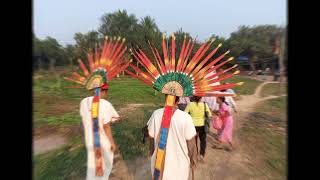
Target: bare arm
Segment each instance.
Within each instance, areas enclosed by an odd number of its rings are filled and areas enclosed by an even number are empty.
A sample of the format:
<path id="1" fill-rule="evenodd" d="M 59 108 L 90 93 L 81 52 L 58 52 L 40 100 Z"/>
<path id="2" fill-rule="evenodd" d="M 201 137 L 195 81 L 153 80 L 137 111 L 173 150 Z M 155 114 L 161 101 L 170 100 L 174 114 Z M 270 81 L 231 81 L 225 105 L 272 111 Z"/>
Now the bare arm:
<path id="1" fill-rule="evenodd" d="M 111 128 L 110 123 L 106 123 L 108 124 L 104 124 L 103 128 L 104 127 L 105 134 L 106 134 L 108 139 L 109 139 L 111 146 L 111 151 L 115 152 L 114 151 L 116 150 L 116 146 L 114 142 L 113 135 L 112 137 L 112 132 Z"/>
<path id="2" fill-rule="evenodd" d="M 192 169 L 195 169 L 196 168 L 197 154 L 197 149 L 196 144 L 195 137 L 191 138 L 193 139 L 187 140 L 188 154 L 188 155 L 190 159 L 190 164 Z"/>

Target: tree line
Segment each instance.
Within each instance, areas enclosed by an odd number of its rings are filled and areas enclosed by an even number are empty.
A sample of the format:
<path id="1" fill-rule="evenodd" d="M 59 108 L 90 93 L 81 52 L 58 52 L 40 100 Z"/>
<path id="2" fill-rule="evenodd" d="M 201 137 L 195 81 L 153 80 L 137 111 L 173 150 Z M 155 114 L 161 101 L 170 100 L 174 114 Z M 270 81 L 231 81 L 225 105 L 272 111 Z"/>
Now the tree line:
<path id="1" fill-rule="evenodd" d="M 44 39 L 39 39 L 33 33 L 33 56 L 32 60 L 34 69 L 49 69 L 53 70 L 58 66 L 72 66 L 77 65 L 77 59 L 86 59 L 86 53 L 95 49 L 99 43 L 103 42 L 105 36 L 117 38 L 120 36 L 126 38 L 126 44 L 128 48 L 140 48 L 153 58 L 152 52 L 149 47 L 150 42 L 159 52 L 162 55 L 161 45 L 163 32 L 159 29 L 155 21 L 152 17 L 148 16 L 139 19 L 133 14 L 128 14 L 126 10 L 119 10 L 112 13 L 106 13 L 101 17 L 99 26 L 97 30 L 86 32 L 88 33 L 75 33 L 74 38 L 76 44 L 69 44 L 62 46 L 57 40 L 52 37 L 47 37 Z M 228 56 L 234 56 L 236 60 L 230 62 L 239 64 L 243 68 L 248 68 L 254 71 L 266 62 L 266 59 L 272 59 L 277 58 L 274 52 L 277 37 L 285 32 L 286 28 L 275 25 L 260 25 L 251 27 L 243 25 L 239 27 L 237 31 L 231 33 L 230 37 L 226 39 L 213 34 L 209 39 L 216 38 L 211 48 L 213 49 L 221 42 L 222 46 L 213 58 L 218 56 L 230 49 Z M 190 33 L 183 31 L 181 27 L 175 32 L 176 42 L 176 56 L 178 56 L 182 45 L 184 36 L 191 39 Z M 201 41 L 197 40 L 193 49 L 193 54 L 200 47 Z M 241 61 L 237 58 L 242 56 L 246 57 L 248 61 Z M 135 59 L 127 52 L 127 57 L 135 62 Z M 171 34 L 167 37 L 171 39 Z"/>

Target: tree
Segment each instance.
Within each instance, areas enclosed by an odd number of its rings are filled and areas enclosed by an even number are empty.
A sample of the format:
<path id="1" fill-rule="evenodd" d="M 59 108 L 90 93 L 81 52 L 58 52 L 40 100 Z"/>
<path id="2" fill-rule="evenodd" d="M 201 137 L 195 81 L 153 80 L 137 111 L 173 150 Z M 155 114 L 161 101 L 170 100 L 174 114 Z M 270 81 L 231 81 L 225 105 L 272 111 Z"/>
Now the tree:
<path id="1" fill-rule="evenodd" d="M 238 31 L 232 33 L 228 40 L 232 49 L 231 49 L 235 56 L 244 55 L 249 57 L 249 63 L 253 71 L 255 71 L 255 63 L 260 62 L 264 59 L 274 56 L 272 51 L 275 39 L 277 33 L 281 28 L 274 25 L 261 25 L 252 27 L 246 26 L 240 26 Z"/>
<path id="2" fill-rule="evenodd" d="M 101 18 L 101 24 L 98 31 L 104 36 L 119 36 L 124 37 L 127 39 L 126 43 L 128 46 L 132 46 L 134 44 L 138 44 L 134 41 L 136 34 L 134 33 L 137 29 L 137 23 L 138 21 L 136 17 L 132 14 L 128 15 L 126 11 L 127 10 L 119 10 L 113 13 L 108 13 L 104 14 Z"/>
<path id="3" fill-rule="evenodd" d="M 49 66 L 50 70 L 54 70 L 56 65 L 61 65 L 65 63 L 64 61 L 63 54 L 62 46 L 58 43 L 56 39 L 53 38 L 48 36 L 45 40 L 42 41 L 42 46 L 41 46 L 44 53 L 44 54 L 49 61 Z"/>
<path id="4" fill-rule="evenodd" d="M 34 67 L 38 67 L 38 69 L 39 71 L 42 67 L 42 61 L 41 57 L 43 52 L 42 49 L 41 44 L 41 40 L 37 38 L 34 34 L 33 32 L 33 65 Z"/>
<path id="5" fill-rule="evenodd" d="M 73 45 L 67 44 L 65 48 L 64 49 L 66 56 L 66 57 L 69 61 L 69 65 L 72 66 L 75 64 L 78 64 L 76 63 L 78 58 L 77 54 L 77 50 L 75 46 Z"/>
<path id="6" fill-rule="evenodd" d="M 86 59 L 87 57 L 87 53 L 91 51 L 94 51 L 95 48 L 102 43 L 104 38 L 102 36 L 99 32 L 95 31 L 90 31 L 84 34 L 80 33 L 75 33 L 74 38 L 74 39 L 76 42 L 74 49 L 68 49 L 73 51 L 73 53 L 70 53 L 76 56 L 75 58 L 78 59 Z M 70 60 L 69 61 L 70 63 Z"/>
<path id="7" fill-rule="evenodd" d="M 74 38 L 74 39 L 76 42 L 75 49 L 76 47 L 79 52 L 82 51 L 87 53 L 88 52 L 91 50 L 95 49 L 96 45 L 102 42 L 102 38 L 100 34 L 96 31 L 89 31 L 89 32 L 84 34 L 80 33 L 75 33 Z"/>
<path id="8" fill-rule="evenodd" d="M 138 19 L 132 14 L 128 15 L 127 11 L 125 10 L 119 10 L 112 13 L 105 13 L 101 18 L 101 23 L 98 29 L 98 30 L 103 36 L 114 37 L 122 37 L 126 38 L 126 40 L 125 45 L 129 48 L 127 49 L 134 48 L 137 44 L 141 43 L 139 41 L 137 30 L 138 32 Z M 126 56 L 130 58 L 130 59 L 134 59 L 132 55 L 128 54 L 124 56 Z"/>
<path id="9" fill-rule="evenodd" d="M 181 27 L 178 31 L 174 32 L 174 33 L 176 40 L 176 57 L 174 58 L 178 59 L 180 54 L 183 43 L 184 38 L 186 35 L 186 45 L 189 39 L 193 40 L 193 39 L 190 34 L 191 33 L 185 32 L 183 31 Z M 169 42 L 170 46 L 168 47 L 171 47 L 171 41 L 172 35 L 170 35 L 168 39 L 170 43 Z M 191 55 L 190 57 L 192 57 Z M 194 51 L 194 48 L 193 49 Z"/>
<path id="10" fill-rule="evenodd" d="M 150 59 L 150 60 L 155 62 L 155 59 L 151 49 L 149 43 L 154 47 L 161 53 L 161 47 L 162 35 L 154 20 L 149 16 L 145 16 L 147 17 L 142 18 L 137 26 L 136 31 L 132 32 L 134 33 L 133 41 L 132 44 L 134 44 L 135 48 L 139 48 L 143 50 Z"/>
<path id="11" fill-rule="evenodd" d="M 230 53 L 226 55 L 223 59 L 227 59 L 229 57 L 233 56 L 233 55 L 230 49 L 230 43 L 227 38 L 226 40 L 224 37 L 217 36 L 219 35 L 212 34 L 209 40 L 211 39 L 211 40 L 215 39 L 214 40 L 208 52 L 208 53 L 212 52 L 221 42 L 222 45 L 218 50 L 211 58 L 210 62 L 216 58 L 230 50 Z M 234 61 L 230 61 L 232 62 L 228 63 L 225 65 L 223 66 L 229 66 L 235 64 L 235 62 Z M 224 60 L 219 61 L 220 62 Z"/>

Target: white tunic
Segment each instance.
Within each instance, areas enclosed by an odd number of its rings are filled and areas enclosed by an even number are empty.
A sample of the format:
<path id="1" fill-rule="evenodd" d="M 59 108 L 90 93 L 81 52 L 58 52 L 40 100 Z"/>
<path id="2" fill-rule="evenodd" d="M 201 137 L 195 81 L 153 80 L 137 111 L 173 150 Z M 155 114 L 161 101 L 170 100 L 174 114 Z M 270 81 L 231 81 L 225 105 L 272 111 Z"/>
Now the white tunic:
<path id="1" fill-rule="evenodd" d="M 226 95 L 225 100 L 231 108 L 232 108 L 236 109 L 236 103 L 233 98 L 234 97 L 228 96 L 227 97 Z"/>
<path id="2" fill-rule="evenodd" d="M 163 175 L 163 180 L 187 180 L 189 175 L 190 165 L 190 160 L 188 154 L 188 150 L 186 141 L 192 139 L 196 135 L 196 131 L 194 126 L 192 120 L 191 116 L 183 111 L 177 109 L 172 117 L 167 140 L 164 170 Z M 164 107 L 155 111 L 154 112 L 148 122 L 148 126 L 149 136 L 154 137 L 155 148 L 151 160 L 151 173 L 153 174 L 156 156 L 156 150 L 158 145 L 157 138 L 161 125 L 162 118 Z"/>
<path id="3" fill-rule="evenodd" d="M 114 154 L 110 149 L 111 145 L 109 140 L 106 135 L 104 130 L 103 125 L 116 120 L 115 118 L 119 116 L 113 107 L 111 103 L 104 99 L 100 99 L 99 108 L 99 123 L 100 139 L 101 147 L 103 151 L 104 161 L 103 165 L 104 171 L 104 175 L 101 177 L 95 177 L 95 163 L 93 147 L 93 130 L 91 112 L 91 107 L 93 96 L 85 98 L 81 101 L 80 106 L 80 114 L 82 118 L 82 122 L 84 129 L 85 140 L 87 151 L 87 175 L 86 180 L 96 180 L 101 179 L 105 180 L 108 179 L 112 169 L 113 162 L 113 158 Z"/>

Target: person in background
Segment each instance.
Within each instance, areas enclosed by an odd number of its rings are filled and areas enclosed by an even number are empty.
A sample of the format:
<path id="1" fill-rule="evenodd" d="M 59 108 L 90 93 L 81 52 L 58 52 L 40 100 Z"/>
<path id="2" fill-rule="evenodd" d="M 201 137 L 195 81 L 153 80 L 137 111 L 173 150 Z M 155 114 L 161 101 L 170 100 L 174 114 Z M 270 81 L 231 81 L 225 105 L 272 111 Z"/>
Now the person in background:
<path id="1" fill-rule="evenodd" d="M 211 111 L 216 111 L 220 108 L 219 107 L 217 103 L 216 97 L 214 96 L 205 96 L 201 98 L 201 102 L 206 102 Z"/>
<path id="2" fill-rule="evenodd" d="M 235 111 L 233 112 L 237 112 L 237 105 L 233 97 L 231 96 L 225 96 L 225 98 L 227 105 L 228 105 Z M 225 89 L 227 90 L 221 90 L 221 92 L 226 92 L 231 93 L 235 95 L 236 95 L 234 90 L 230 89 Z M 227 84 L 229 83 L 225 83 L 223 84 Z"/>
<path id="3" fill-rule="evenodd" d="M 237 112 L 237 105 L 232 96 L 225 96 L 225 100 L 226 104 L 234 110 L 234 112 L 238 113 Z M 221 91 L 224 92 L 226 91 Z"/>
<path id="4" fill-rule="evenodd" d="M 280 70 L 277 68 L 274 72 L 274 77 L 273 81 L 278 81 L 280 76 Z"/>
<path id="5" fill-rule="evenodd" d="M 227 89 L 223 92 L 228 92 L 236 95 L 235 91 L 232 89 Z M 222 83 L 225 85 L 226 84 L 230 84 L 228 83 Z"/>
<path id="6" fill-rule="evenodd" d="M 179 109 L 183 111 L 184 111 L 186 107 L 190 102 L 190 99 L 191 98 L 187 97 L 182 96 L 184 97 L 179 97 L 178 106 Z"/>
<path id="7" fill-rule="evenodd" d="M 189 103 L 185 110 L 185 112 L 190 114 L 192 118 L 196 131 L 197 131 L 196 144 L 198 144 L 198 136 L 200 140 L 200 154 L 199 161 L 200 159 L 203 163 L 204 161 L 205 152 L 206 146 L 206 141 L 205 122 L 205 108 L 208 115 L 209 117 L 213 117 L 212 116 L 210 109 L 206 103 L 202 102 L 200 102 L 201 98 L 202 97 L 197 96 L 193 96 L 191 100 L 193 101 Z"/>
<path id="8" fill-rule="evenodd" d="M 229 107 L 226 102 L 225 97 L 219 97 L 217 98 L 217 102 L 219 105 L 219 112 L 217 112 L 217 113 L 219 117 L 222 121 L 223 122 L 222 129 L 218 132 L 218 136 L 219 146 L 220 146 L 224 143 L 228 143 L 230 147 L 229 149 L 232 150 L 234 150 L 234 146 L 232 143 L 232 138 L 233 132 L 232 134 L 233 128 L 233 118 L 230 112 Z"/>

